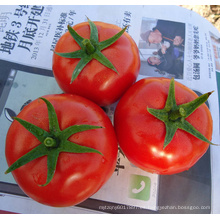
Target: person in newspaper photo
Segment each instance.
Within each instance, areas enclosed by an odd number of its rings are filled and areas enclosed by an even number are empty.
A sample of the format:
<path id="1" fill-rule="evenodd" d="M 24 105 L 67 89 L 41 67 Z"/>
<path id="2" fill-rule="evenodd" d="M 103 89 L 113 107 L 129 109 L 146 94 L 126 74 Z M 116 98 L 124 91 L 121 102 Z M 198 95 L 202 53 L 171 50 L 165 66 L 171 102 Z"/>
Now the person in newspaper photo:
<path id="1" fill-rule="evenodd" d="M 153 66 L 157 68 L 158 72 L 160 71 L 161 74 L 165 74 L 163 73 L 166 72 L 175 76 L 175 78 L 181 78 L 181 77 L 183 73 L 183 51 L 182 51 L 175 47 L 171 46 L 169 48 L 165 48 L 164 50 L 164 45 L 162 45 L 161 49 L 158 50 L 158 52 L 154 52 L 153 55 L 154 56 L 151 56 L 147 59 L 148 65 Z"/>
<path id="2" fill-rule="evenodd" d="M 158 20 L 156 26 L 151 30 L 146 31 L 146 32 L 141 34 L 141 36 L 149 45 L 155 43 L 160 43 L 169 42 L 169 43 L 174 45 L 175 46 L 183 46 L 183 44 L 185 36 L 185 27 L 184 23 L 175 22 L 171 21 L 163 20 Z"/>
<path id="3" fill-rule="evenodd" d="M 144 50 L 140 47 L 140 53 L 142 58 L 143 68 L 141 69 L 148 69 L 147 65 L 154 68 L 154 74 L 150 73 L 151 76 L 156 74 L 163 75 L 167 74 L 167 77 L 173 77 L 178 79 L 183 78 L 184 55 L 185 37 L 185 24 L 183 23 L 164 20 L 147 19 L 145 18 L 142 22 L 142 30 L 140 35 L 142 43 L 142 48 L 144 43 Z M 153 28 L 149 27 L 153 26 Z"/>

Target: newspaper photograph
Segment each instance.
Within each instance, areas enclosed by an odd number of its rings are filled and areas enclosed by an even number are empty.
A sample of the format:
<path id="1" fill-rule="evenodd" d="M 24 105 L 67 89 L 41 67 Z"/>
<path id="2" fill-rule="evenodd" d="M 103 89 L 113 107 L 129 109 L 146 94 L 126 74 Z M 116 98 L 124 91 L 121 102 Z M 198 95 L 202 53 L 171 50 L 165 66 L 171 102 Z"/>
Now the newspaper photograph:
<path id="1" fill-rule="evenodd" d="M 122 28 L 128 26 L 126 31 L 134 40 L 138 47 L 141 64 L 140 70 L 137 80 L 149 77 L 159 77 L 172 78 L 188 87 L 200 95 L 210 91 L 214 91 L 207 103 L 213 119 L 213 132 L 212 143 L 219 143 L 220 127 L 219 115 L 220 91 L 220 34 L 214 26 L 196 13 L 178 6 L 126 5 L 100 5 L 66 5 L 62 6 L 50 5 L 3 5 L 0 9 L 0 209 L 20 213 L 86 213 L 92 211 L 99 213 L 213 213 L 220 213 L 219 186 L 220 175 L 218 171 L 220 164 L 220 147 L 211 145 L 205 155 L 190 169 L 181 173 L 172 175 L 162 175 L 149 173 L 133 165 L 119 148 L 116 167 L 112 176 L 102 188 L 90 198 L 75 207 L 63 208 L 53 208 L 38 204 L 26 196 L 16 183 L 12 175 L 4 173 L 8 166 L 5 157 L 5 143 L 7 131 L 16 115 L 27 105 L 32 101 L 46 94 L 59 94 L 64 93 L 57 84 L 52 72 L 52 59 L 55 47 L 61 36 L 68 31 L 67 26 L 73 26 L 82 22 L 87 21 L 87 17 L 93 21 L 101 21 L 114 24 Z M 103 108 L 113 123 L 114 113 L 117 103 Z M 14 199 L 16 205 L 12 207 L 7 203 Z"/>

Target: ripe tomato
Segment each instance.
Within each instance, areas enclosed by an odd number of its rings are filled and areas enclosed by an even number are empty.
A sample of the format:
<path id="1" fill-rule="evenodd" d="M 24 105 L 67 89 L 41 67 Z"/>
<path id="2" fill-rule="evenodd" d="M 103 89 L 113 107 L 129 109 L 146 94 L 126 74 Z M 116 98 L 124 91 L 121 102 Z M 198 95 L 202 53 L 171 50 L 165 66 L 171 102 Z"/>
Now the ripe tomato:
<path id="1" fill-rule="evenodd" d="M 59 40 L 56 45 L 53 60 L 53 66 L 52 66 L 55 79 L 62 90 L 67 93 L 76 94 L 87 98 L 93 101 L 100 106 L 105 106 L 116 102 L 129 87 L 135 82 L 139 72 L 140 66 L 140 59 L 137 45 L 128 33 L 124 32 L 116 42 L 102 50 L 103 42 L 117 34 L 122 29 L 115 25 L 102 22 L 96 22 L 92 23 L 89 19 L 89 23 L 85 22 L 76 25 L 72 28 L 80 35 L 81 42 L 77 42 L 73 38 L 71 34 L 74 31 L 69 26 L 69 32 L 66 32 Z M 80 50 L 86 46 L 81 47 L 78 45 L 83 43 L 83 39 L 92 42 L 96 53 L 101 47 L 101 49 L 97 56 L 92 54 L 88 59 L 95 58 L 90 60 L 85 59 L 85 67 L 78 62 L 83 60 L 82 59 L 76 58 L 68 58 L 60 56 L 62 54 L 69 53 Z M 113 66 L 112 69 L 108 68 L 97 60 L 103 55 L 110 61 Z M 73 70 L 83 69 L 71 84 L 71 78 L 73 75 Z M 98 32 L 96 33 L 97 39 L 93 39 L 94 34 L 89 34 L 96 32 L 96 27 Z M 81 56 L 77 53 L 76 57 Z M 74 57 L 71 54 L 70 57 Z"/>
<path id="2" fill-rule="evenodd" d="M 174 80 L 172 90 L 176 92 L 169 96 L 171 84 L 169 79 L 163 78 L 146 78 L 135 83 L 125 94 L 120 100 L 116 108 L 114 122 L 116 134 L 121 148 L 129 160 L 135 165 L 149 172 L 161 174 L 173 174 L 187 170 L 197 162 L 208 149 L 212 135 L 212 118 L 209 110 L 203 99 L 203 104 L 198 107 L 195 111 L 188 116 L 187 110 L 186 106 L 181 104 L 190 102 L 198 97 L 194 92 L 182 84 L 175 82 L 175 88 L 174 90 Z M 172 108 L 168 107 L 170 103 L 174 104 L 176 110 L 178 106 L 184 108 L 183 112 L 186 116 L 174 119 L 170 114 Z M 192 126 L 207 138 L 207 143 L 182 129 L 186 125 L 191 128 Z M 167 104 L 166 100 L 174 94 L 175 101 L 170 101 Z M 150 113 L 154 109 L 160 113 L 156 117 Z M 163 121 L 159 120 L 162 115 L 169 118 Z M 211 95 L 204 94 L 201 98 Z M 184 121 L 184 126 L 180 124 Z M 170 128 L 172 124 L 174 127 Z"/>
<path id="3" fill-rule="evenodd" d="M 28 152 L 39 147 L 48 154 L 35 159 L 16 169 L 12 173 L 16 181 L 22 190 L 31 198 L 39 202 L 50 206 L 61 207 L 74 205 L 79 203 L 91 196 L 108 180 L 114 171 L 116 163 L 118 146 L 114 130 L 111 122 L 103 110 L 93 102 L 77 95 L 64 94 L 60 95 L 48 95 L 43 97 L 53 105 L 55 113 L 50 114 L 48 120 L 48 113 L 47 106 L 43 100 L 39 99 L 33 101 L 24 108 L 13 122 L 10 127 L 7 134 L 5 154 L 9 166 Z M 50 130 L 49 139 L 53 138 L 57 141 L 55 145 L 46 145 L 48 133 Z M 33 124 L 38 127 L 34 127 L 28 124 L 28 129 L 22 126 L 24 122 L 21 119 Z M 57 161 L 53 157 L 58 152 Z M 52 180 L 48 181 L 48 172 L 50 176 Z M 70 128 L 74 128 L 74 132 L 70 132 Z M 41 144 L 41 137 L 45 146 Z M 77 153 L 71 153 L 72 149 Z M 58 123 L 55 119 L 57 114 Z M 86 154 L 85 149 L 89 149 Z M 38 151 L 34 153 L 40 154 Z M 55 169 L 51 171 L 55 165 Z"/>

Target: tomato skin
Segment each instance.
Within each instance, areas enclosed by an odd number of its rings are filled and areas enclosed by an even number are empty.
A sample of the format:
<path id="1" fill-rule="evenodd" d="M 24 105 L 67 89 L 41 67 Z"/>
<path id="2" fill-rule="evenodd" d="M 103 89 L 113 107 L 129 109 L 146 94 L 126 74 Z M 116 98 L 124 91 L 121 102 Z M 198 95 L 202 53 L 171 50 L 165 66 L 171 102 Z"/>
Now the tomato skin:
<path id="1" fill-rule="evenodd" d="M 111 122 L 108 117 L 102 109 L 94 103 L 82 97 L 75 95 L 63 94 L 61 95 L 50 95 L 44 96 L 47 100 L 51 102 L 56 111 L 61 130 L 76 124 L 87 124 L 105 127 L 98 129 L 90 130 L 77 133 L 71 136 L 69 140 L 75 143 L 97 149 L 104 155 L 94 153 L 81 153 L 81 154 L 61 152 L 59 156 L 55 174 L 51 182 L 46 186 L 38 186 L 45 183 L 47 178 L 47 157 L 43 156 L 28 163 L 11 172 L 20 187 L 28 196 L 37 201 L 46 205 L 58 207 L 72 206 L 83 201 L 95 193 L 110 177 L 114 171 L 117 157 L 117 142 L 114 130 Z M 13 121 L 7 134 L 5 154 L 9 166 L 19 158 L 41 143 L 28 131 L 21 125 L 17 121 Z M 19 113 L 18 117 L 36 125 L 49 132 L 49 124 L 46 104 L 42 100 L 38 99 L 32 102 L 28 105 Z"/>
<path id="2" fill-rule="evenodd" d="M 70 84 L 72 73 L 80 59 L 74 59 L 61 57 L 56 54 L 53 55 L 53 66 L 52 66 L 55 79 L 62 90 L 67 93 L 76 94 L 87 98 L 101 106 L 105 106 L 116 102 L 129 87 L 135 82 L 139 72 L 140 66 L 140 59 L 138 49 L 133 39 L 125 32 L 116 42 L 109 47 L 102 50 L 102 53 L 110 60 L 117 70 L 118 74 L 112 70 L 106 67 L 94 59 L 87 64 L 75 80 Z M 56 45 L 55 51 L 61 53 L 79 50 L 80 48 L 69 32 L 66 32 L 59 40 Z M 99 41 L 103 41 L 113 36 L 121 30 L 120 28 L 115 25 L 102 22 L 94 22 L 97 27 L 99 35 Z M 90 30 L 88 22 L 84 22 L 74 26 L 73 29 L 81 36 L 89 39 L 90 35 Z"/>
<path id="3" fill-rule="evenodd" d="M 165 78 L 152 78 L 154 77 L 140 80 L 129 89 L 120 100 L 115 112 L 114 124 L 117 137 L 121 148 L 129 160 L 135 165 L 148 172 L 160 174 L 173 174 L 187 170 L 195 164 L 203 155 L 207 151 L 209 144 L 198 139 L 185 131 L 178 129 L 175 134 L 172 140 L 164 150 L 163 146 L 166 132 L 164 123 L 152 115 L 147 111 L 147 107 L 151 108 L 160 109 L 164 108 L 168 94 L 170 80 Z M 204 103 L 186 119 L 190 123 L 208 139 L 211 140 L 212 134 L 212 118 L 208 108 Z M 178 105 L 191 101 L 198 97 L 194 92 L 185 86 L 175 81 L 175 94 L 177 106 Z"/>

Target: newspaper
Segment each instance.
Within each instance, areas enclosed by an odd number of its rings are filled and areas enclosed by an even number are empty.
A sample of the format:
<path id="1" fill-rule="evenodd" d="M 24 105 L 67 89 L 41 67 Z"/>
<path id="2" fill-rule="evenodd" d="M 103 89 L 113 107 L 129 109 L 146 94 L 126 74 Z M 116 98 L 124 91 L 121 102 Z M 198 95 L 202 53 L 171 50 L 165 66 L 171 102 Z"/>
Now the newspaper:
<path id="1" fill-rule="evenodd" d="M 178 6 L 131 6 L 125 5 L 89 6 L 21 5 L 11 5 L 9 6 L 1 6 L 0 11 L 0 131 L 0 196 L 0 209 L 9 209 L 5 201 L 8 196 L 16 195 L 16 202 L 19 194 L 21 201 L 30 200 L 16 188 L 16 183 L 11 174 L 5 175 L 4 172 L 7 167 L 4 152 L 6 133 L 12 121 L 12 117 L 19 113 L 23 106 L 43 95 L 57 93 L 62 93 L 53 77 L 52 68 L 52 59 L 54 47 L 59 39 L 67 30 L 67 25 L 74 25 L 87 20 L 86 15 L 93 21 L 102 21 L 123 27 L 128 25 L 127 31 L 132 37 L 138 46 L 141 60 L 141 69 L 137 80 L 151 76 L 173 78 L 192 89 L 199 94 L 215 90 L 207 102 L 213 118 L 213 135 L 212 142 L 219 143 L 219 115 L 220 55 L 220 33 L 206 20 L 193 12 Z M 218 170 L 220 159 L 220 149 L 215 146 L 210 146 L 210 151 L 195 169 L 182 174 L 166 177 L 146 172 L 132 165 L 119 150 L 115 172 L 109 180 L 97 193 L 77 207 L 84 207 L 78 211 L 83 213 L 86 209 L 112 213 L 220 213 L 219 188 L 218 184 L 220 177 Z M 149 32 L 160 26 L 165 27 L 167 23 L 171 29 L 176 25 L 183 36 L 180 44 L 174 47 L 174 39 L 164 38 L 159 42 L 149 44 L 146 37 Z M 18 202 L 17 208 L 8 210 L 27 214 L 30 210 L 40 213 L 72 213 L 73 207 L 57 210 L 53 208 L 41 206 L 32 202 L 26 204 L 25 208 Z M 112 120 L 116 103 L 105 108 L 109 116 Z M 161 60 L 162 65 L 156 67 L 150 64 L 151 57 L 155 57 Z M 172 62 L 175 55 L 175 70 L 168 67 L 171 58 L 168 54 L 172 54 Z M 195 174 L 198 170 L 205 173 L 198 180 Z M 204 166 L 207 172 L 199 166 Z M 10 192 L 10 188 L 16 189 Z"/>

